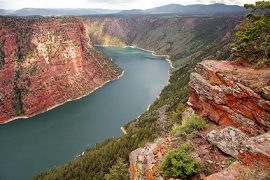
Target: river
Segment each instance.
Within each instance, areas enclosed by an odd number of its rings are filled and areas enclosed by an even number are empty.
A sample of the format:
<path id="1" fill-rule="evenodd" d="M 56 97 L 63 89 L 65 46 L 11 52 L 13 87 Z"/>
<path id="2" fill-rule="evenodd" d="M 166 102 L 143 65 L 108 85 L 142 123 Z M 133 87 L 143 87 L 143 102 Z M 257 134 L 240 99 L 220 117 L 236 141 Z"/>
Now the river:
<path id="1" fill-rule="evenodd" d="M 119 136 L 122 134 L 120 127 L 146 111 L 148 105 L 154 101 L 159 93 L 167 83 L 169 77 L 168 72 L 170 66 L 165 56 L 154 56 L 150 53 L 139 49 L 129 47 L 125 48 L 115 47 L 106 47 L 98 46 L 97 48 L 111 57 L 115 63 L 125 71 L 123 76 L 118 80 L 108 83 L 91 94 L 81 99 L 66 103 L 45 113 L 26 119 L 21 119 L 0 125 L 0 180 L 29 179 L 40 172 L 52 167 L 64 164 L 81 153 L 87 148 L 92 146 L 101 141 L 111 137 Z"/>

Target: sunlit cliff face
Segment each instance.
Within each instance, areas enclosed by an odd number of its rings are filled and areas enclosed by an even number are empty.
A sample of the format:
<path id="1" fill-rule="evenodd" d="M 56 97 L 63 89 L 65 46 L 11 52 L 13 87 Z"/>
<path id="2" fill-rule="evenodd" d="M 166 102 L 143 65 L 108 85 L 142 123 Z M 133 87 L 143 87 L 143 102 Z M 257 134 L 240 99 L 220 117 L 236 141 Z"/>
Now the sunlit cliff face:
<path id="1" fill-rule="evenodd" d="M 1 82 L 1 90 L 0 94 L 1 98 L 0 107 L 0 124 L 20 116 L 28 117 L 45 111 L 69 100 L 76 99 L 89 93 L 106 82 L 117 78 L 122 71 L 107 57 L 101 54 L 92 46 L 81 19 L 77 18 L 40 18 L 30 19 L 8 18 L 0 18 L 1 45 L 0 47 L 1 55 L 1 66 L 0 70 Z"/>

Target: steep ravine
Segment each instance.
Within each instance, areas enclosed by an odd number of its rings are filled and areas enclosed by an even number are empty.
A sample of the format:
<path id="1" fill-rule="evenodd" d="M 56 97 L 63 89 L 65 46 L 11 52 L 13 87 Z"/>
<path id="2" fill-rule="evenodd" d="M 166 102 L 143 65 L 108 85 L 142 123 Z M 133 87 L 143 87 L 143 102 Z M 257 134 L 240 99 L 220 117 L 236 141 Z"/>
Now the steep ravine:
<path id="1" fill-rule="evenodd" d="M 71 100 L 77 99 L 90 93 L 107 82 L 118 78 L 123 71 L 113 63 L 110 58 L 95 49 L 90 41 L 81 18 L 70 17 L 62 18 L 10 18 L 0 17 L 0 24 L 0 82 L 0 123 L 5 123 L 18 118 L 26 118 L 46 111 Z"/>

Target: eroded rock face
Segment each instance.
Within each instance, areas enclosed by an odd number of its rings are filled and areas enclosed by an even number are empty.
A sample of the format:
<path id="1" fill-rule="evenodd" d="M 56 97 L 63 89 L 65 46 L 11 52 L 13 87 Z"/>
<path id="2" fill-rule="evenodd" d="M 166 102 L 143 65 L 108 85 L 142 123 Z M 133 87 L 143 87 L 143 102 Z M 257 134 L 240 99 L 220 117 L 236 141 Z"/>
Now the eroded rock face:
<path id="1" fill-rule="evenodd" d="M 92 45 L 87 34 L 81 18 L 8 18 L 1 17 L 0 20 L 0 123 L 4 123 L 9 121 L 18 117 L 27 117 L 44 112 L 67 101 L 77 99 L 90 93 L 107 82 L 118 78 L 122 71 L 105 55 L 97 51 Z"/>
<path id="2" fill-rule="evenodd" d="M 130 179 L 133 180 L 151 180 L 158 179 L 163 180 L 159 173 L 155 172 L 154 173 L 155 166 L 157 169 L 158 162 L 160 162 L 164 157 L 169 148 L 171 147 L 175 140 L 170 137 L 166 137 L 168 138 L 159 139 L 156 143 L 150 143 L 146 144 L 144 148 L 139 148 L 131 152 L 129 159 L 130 161 Z"/>
<path id="3" fill-rule="evenodd" d="M 260 69 L 254 69 L 251 67 L 244 67 L 235 63 L 224 61 L 217 61 L 207 60 L 198 64 L 195 72 L 191 74 L 190 84 L 192 91 L 189 101 L 192 107 L 198 114 L 202 114 L 205 116 L 221 125 L 237 127 L 247 134 L 256 135 L 264 133 L 270 129 L 270 90 L 270 68 Z"/>
<path id="4" fill-rule="evenodd" d="M 225 153 L 237 159 L 244 164 L 249 166 L 254 165 L 258 165 L 266 167 L 270 167 L 270 132 L 257 136 L 249 138 L 249 137 L 238 129 L 231 127 L 227 127 L 222 130 L 218 132 L 214 130 L 210 132 L 207 136 L 208 140 L 213 144 L 215 145 L 221 150 Z"/>

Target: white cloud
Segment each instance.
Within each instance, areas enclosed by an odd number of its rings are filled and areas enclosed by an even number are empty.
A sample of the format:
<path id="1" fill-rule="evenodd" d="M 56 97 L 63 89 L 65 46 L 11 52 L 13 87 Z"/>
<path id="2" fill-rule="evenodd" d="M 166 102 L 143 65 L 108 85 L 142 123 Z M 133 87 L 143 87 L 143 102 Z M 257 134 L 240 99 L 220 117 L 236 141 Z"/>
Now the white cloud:
<path id="1" fill-rule="evenodd" d="M 167 1 L 161 0 L 56 0 L 58 1 L 52 0 L 19 0 L 21 1 L 15 0 L 0 0 L 0 8 L 9 9 L 16 9 L 29 7 L 36 8 L 92 8 L 115 9 L 144 9 L 156 7 L 172 3 L 185 5 L 194 4 L 210 4 L 214 2 L 219 3 L 231 4 L 242 5 L 246 3 L 253 3 L 257 0 L 182 0 L 181 2 L 178 0 L 165 0 Z"/>

